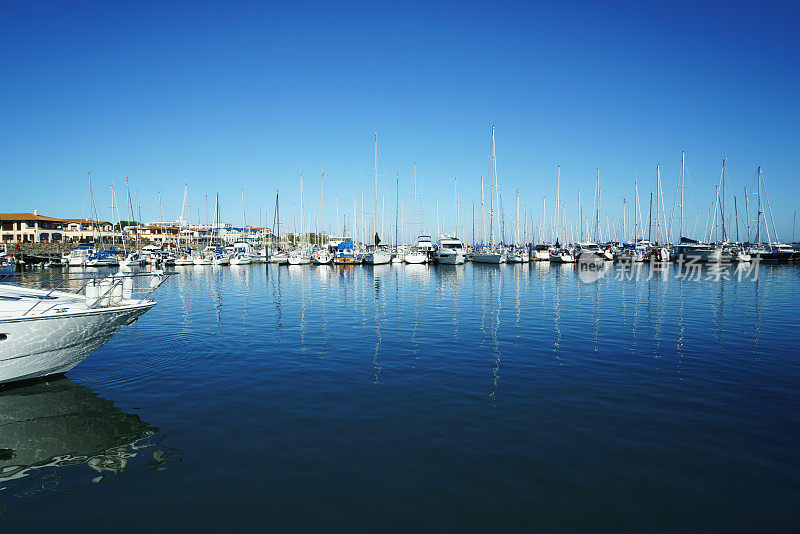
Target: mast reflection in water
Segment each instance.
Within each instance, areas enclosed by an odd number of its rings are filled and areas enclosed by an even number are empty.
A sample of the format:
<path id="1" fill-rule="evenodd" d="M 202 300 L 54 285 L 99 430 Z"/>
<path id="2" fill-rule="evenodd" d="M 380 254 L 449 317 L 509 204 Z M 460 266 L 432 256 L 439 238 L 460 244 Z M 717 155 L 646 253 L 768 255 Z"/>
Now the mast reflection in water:
<path id="1" fill-rule="evenodd" d="M 636 266 L 643 276 L 583 283 L 575 266 L 538 264 L 448 265 L 176 267 L 175 283 L 163 287 L 158 305 L 67 375 L 127 409 L 123 410 L 70 380 L 0 394 L 0 445 L 5 479 L 0 479 L 0 522 L 17 513 L 10 532 L 50 529 L 53 514 L 63 529 L 99 528 L 98 521 L 115 531 L 183 530 L 188 531 L 470 531 L 788 531 L 796 525 L 800 456 L 800 361 L 796 355 L 800 340 L 800 272 L 796 266 L 763 267 L 758 281 L 677 279 L 675 267 L 649 278 L 647 265 Z M 157 422 L 184 453 L 165 448 L 160 432 L 140 419 Z M 155 470 L 185 457 L 178 469 Z"/>

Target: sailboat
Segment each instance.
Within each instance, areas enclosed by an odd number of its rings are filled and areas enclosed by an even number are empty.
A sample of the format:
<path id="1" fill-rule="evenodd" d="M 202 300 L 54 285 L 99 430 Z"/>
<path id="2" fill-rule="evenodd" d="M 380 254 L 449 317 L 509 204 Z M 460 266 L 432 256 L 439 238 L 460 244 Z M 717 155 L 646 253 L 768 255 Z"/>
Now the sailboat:
<path id="1" fill-rule="evenodd" d="M 506 263 L 505 251 L 500 247 L 494 246 L 494 201 L 496 181 L 496 158 L 495 143 L 494 126 L 491 127 L 492 134 L 491 157 L 491 171 L 492 175 L 491 180 L 490 211 L 490 223 L 489 242 L 488 247 L 476 250 L 473 255 L 473 260 L 475 263 L 496 264 Z"/>
<path id="2" fill-rule="evenodd" d="M 516 196 L 515 230 L 514 246 L 511 251 L 507 255 L 507 261 L 510 263 L 528 263 L 530 259 L 528 248 L 520 244 L 520 235 L 519 231 L 520 227 L 519 216 L 519 192 L 517 189 Z"/>
<path id="3" fill-rule="evenodd" d="M 307 243 L 303 243 L 304 227 L 304 205 L 303 182 L 302 170 L 300 173 L 300 226 L 299 243 L 297 237 L 295 240 L 295 248 L 288 254 L 288 263 L 291 265 L 306 265 L 311 263 L 311 257 Z"/>
<path id="4" fill-rule="evenodd" d="M 377 217 L 378 213 L 377 209 L 378 193 L 377 170 L 377 129 L 374 133 L 375 158 L 374 189 L 374 205 L 373 220 L 374 246 L 364 257 L 364 262 L 371 265 L 388 264 L 391 260 L 391 253 L 379 247 L 381 240 L 378 233 Z"/>
<path id="5" fill-rule="evenodd" d="M 311 260 L 316 265 L 323 265 L 331 263 L 334 255 L 330 250 L 328 244 L 319 243 L 312 251 L 311 254 Z M 318 234 L 318 241 L 322 241 L 325 235 L 324 202 L 324 171 L 321 178 L 321 210 L 322 232 Z"/>
<path id="6" fill-rule="evenodd" d="M 242 189 L 242 209 L 243 217 L 242 240 L 233 244 L 233 251 L 230 257 L 230 265 L 246 265 L 252 263 L 252 249 L 249 242 L 247 242 L 247 235 L 246 214 L 244 206 L 244 192 Z"/>

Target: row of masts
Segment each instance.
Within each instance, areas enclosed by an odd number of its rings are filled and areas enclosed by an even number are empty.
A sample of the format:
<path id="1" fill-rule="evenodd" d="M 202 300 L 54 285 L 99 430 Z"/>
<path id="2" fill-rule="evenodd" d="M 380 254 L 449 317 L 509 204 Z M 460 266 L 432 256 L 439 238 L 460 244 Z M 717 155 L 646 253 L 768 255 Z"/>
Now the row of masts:
<path id="1" fill-rule="evenodd" d="M 608 212 L 603 212 L 600 170 L 596 170 L 591 216 L 584 214 L 579 189 L 575 219 L 568 215 L 566 205 L 561 196 L 561 165 L 556 166 L 556 199 L 549 218 L 546 196 L 542 198 L 542 211 L 537 220 L 531 207 L 521 206 L 519 189 L 515 193 L 515 209 L 511 239 L 507 241 L 506 218 L 502 192 L 498 181 L 495 130 L 492 125 L 488 194 L 487 204 L 484 177 L 480 177 L 480 193 L 479 222 L 475 216 L 475 202 L 472 206 L 472 244 L 492 247 L 498 244 L 589 242 L 633 242 L 646 241 L 667 244 L 675 243 L 690 235 L 702 241 L 741 242 L 738 196 L 733 196 L 733 229 L 727 203 L 726 158 L 722 163 L 720 181 L 715 187 L 715 197 L 702 232 L 697 228 L 701 218 L 699 209 L 691 233 L 685 226 L 685 204 L 686 158 L 682 151 L 676 195 L 671 210 L 667 209 L 663 188 L 660 164 L 656 166 L 656 182 L 643 215 L 639 189 L 640 181 L 637 173 L 633 173 L 633 200 L 623 198 L 619 220 L 615 221 Z M 294 224 L 294 243 L 311 244 L 311 234 L 317 243 L 333 233 L 365 244 L 378 245 L 385 237 L 386 208 L 385 189 L 381 194 L 381 205 L 379 210 L 378 149 L 378 133 L 376 129 L 374 136 L 373 208 L 371 220 L 371 236 L 367 237 L 367 219 L 364 207 L 364 187 L 361 191 L 361 216 L 359 222 L 357 194 L 353 193 L 352 223 L 348 228 L 346 212 L 340 217 L 339 197 L 336 197 L 336 222 L 331 229 L 325 226 L 325 173 L 321 173 L 321 223 L 306 205 L 303 173 L 300 171 L 299 230 Z M 422 175 L 412 163 L 413 194 L 410 211 L 400 200 L 400 173 L 396 173 L 396 189 L 393 245 L 412 242 L 420 235 L 426 234 L 422 203 Z M 760 166 L 757 172 L 758 193 L 755 220 L 751 219 L 748 190 L 744 188 L 746 241 L 760 243 L 766 233 L 767 242 L 777 241 L 777 233 Z M 442 232 L 441 223 L 445 220 L 436 201 L 436 236 L 447 234 L 459 238 L 462 225 L 459 197 L 458 179 L 453 177 L 452 227 Z M 282 223 L 279 197 L 276 193 L 273 223 L 274 232 L 280 240 Z M 133 216 L 133 202 L 126 176 L 128 220 L 141 220 L 141 207 L 137 218 Z M 185 183 L 180 221 L 188 221 L 188 187 Z M 220 223 L 218 194 L 211 234 L 217 231 Z M 90 220 L 97 218 L 89 176 Z M 247 227 L 244 193 L 242 189 L 242 229 Z M 116 196 L 112 185 L 112 212 L 116 207 L 116 220 L 120 220 Z M 673 235 L 675 218 L 679 227 L 677 235 Z M 158 205 L 164 221 L 159 192 Z"/>

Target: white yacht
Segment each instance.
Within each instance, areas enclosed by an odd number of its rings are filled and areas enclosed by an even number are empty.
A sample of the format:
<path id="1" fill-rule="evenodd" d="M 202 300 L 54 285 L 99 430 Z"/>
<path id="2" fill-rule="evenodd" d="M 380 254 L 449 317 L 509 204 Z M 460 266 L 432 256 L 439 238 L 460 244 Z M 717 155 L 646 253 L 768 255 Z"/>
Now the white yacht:
<path id="1" fill-rule="evenodd" d="M 427 261 L 433 258 L 435 249 L 430 236 L 426 235 L 419 235 L 418 239 L 415 247 L 417 251 L 425 255 Z"/>
<path id="2" fill-rule="evenodd" d="M 458 238 L 446 235 L 439 237 L 437 245 L 434 254 L 437 262 L 441 264 L 457 265 L 464 264 L 465 260 L 465 252 L 462 243 Z"/>
<path id="3" fill-rule="evenodd" d="M 243 265 L 252 263 L 252 252 L 250 244 L 245 242 L 238 242 L 233 244 L 233 250 L 230 256 L 230 265 Z"/>
<path id="4" fill-rule="evenodd" d="M 575 263 L 575 256 L 572 251 L 568 248 L 555 248 L 550 251 L 550 257 L 549 259 L 551 263 Z"/>
<path id="5" fill-rule="evenodd" d="M 79 363 L 107 341 L 121 328 L 132 323 L 156 303 L 148 297 L 168 277 L 162 272 L 147 274 L 136 274 L 56 279 L 51 278 L 34 281 L 21 279 L 12 284 L 0 284 L 0 383 L 22 380 L 64 373 Z M 72 284 L 77 285 L 82 292 L 74 293 L 57 289 L 40 289 L 47 284 L 63 289 Z M 148 277 L 152 281 L 143 288 L 135 287 L 134 278 Z M 134 291 L 145 292 L 142 298 L 134 298 Z"/>
<path id="6" fill-rule="evenodd" d="M 579 258 L 586 253 L 588 259 L 592 257 L 605 260 L 607 256 L 598 244 L 589 242 L 580 242 L 575 245 L 574 255 Z"/>
<path id="7" fill-rule="evenodd" d="M 422 264 L 428 261 L 428 254 L 415 247 L 413 247 L 405 253 L 403 257 L 403 261 L 407 264 Z"/>
<path id="8" fill-rule="evenodd" d="M 142 266 L 146 265 L 146 260 L 144 256 L 137 251 L 133 251 L 123 258 L 119 263 L 121 267 L 127 267 Z M 177 265 L 177 259 L 176 262 Z"/>
<path id="9" fill-rule="evenodd" d="M 9 250 L 7 244 L 0 244 L 0 276 L 13 273 L 15 269 L 16 265 L 15 260 L 13 254 Z"/>
<path id="10" fill-rule="evenodd" d="M 93 244 L 83 244 L 71 248 L 70 253 L 61 257 L 64 263 L 71 267 L 81 267 L 85 265 L 93 251 Z"/>

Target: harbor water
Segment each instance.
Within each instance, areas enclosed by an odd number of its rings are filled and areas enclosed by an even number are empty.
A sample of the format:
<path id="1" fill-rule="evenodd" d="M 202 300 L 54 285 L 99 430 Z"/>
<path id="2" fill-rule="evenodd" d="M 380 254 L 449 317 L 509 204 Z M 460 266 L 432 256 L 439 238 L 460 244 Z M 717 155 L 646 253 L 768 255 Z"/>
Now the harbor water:
<path id="1" fill-rule="evenodd" d="M 157 531 L 396 532 L 422 531 L 575 532 L 785 532 L 800 528 L 800 270 L 795 266 L 762 266 L 757 277 L 680 277 L 675 264 L 663 272 L 604 277 L 587 283 L 573 265 L 530 264 L 498 265 L 266 266 L 184 266 L 156 293 L 157 305 L 62 378 L 0 389 L 0 532 L 82 531 L 141 532 Z"/>

